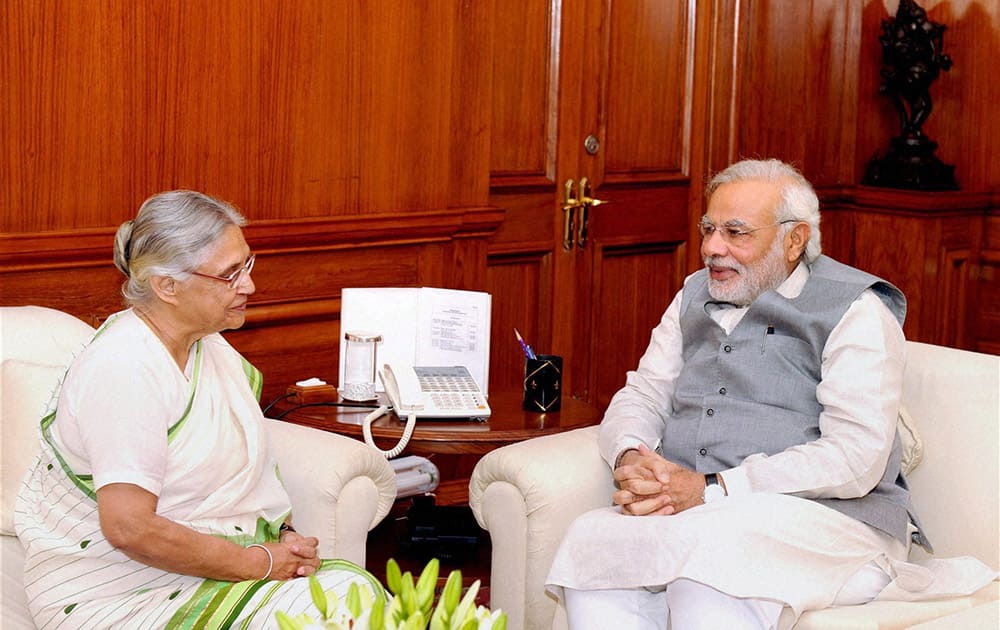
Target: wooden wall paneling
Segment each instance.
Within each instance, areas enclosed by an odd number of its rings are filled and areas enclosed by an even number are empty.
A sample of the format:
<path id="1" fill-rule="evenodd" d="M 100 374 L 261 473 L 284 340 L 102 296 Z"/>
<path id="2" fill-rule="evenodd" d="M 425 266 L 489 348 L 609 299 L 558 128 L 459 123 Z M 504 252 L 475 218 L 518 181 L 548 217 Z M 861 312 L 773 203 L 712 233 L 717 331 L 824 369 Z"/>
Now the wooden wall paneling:
<path id="1" fill-rule="evenodd" d="M 925 279 L 929 272 L 936 275 L 937 261 L 937 250 L 933 245 L 940 227 L 933 224 L 929 225 L 917 218 L 881 213 L 855 211 L 855 266 L 885 279 L 897 286 L 907 296 L 908 310 L 904 330 L 909 339 L 926 339 L 930 333 L 929 326 L 934 320 L 927 317 L 928 312 L 935 308 L 934 294 Z"/>
<path id="2" fill-rule="evenodd" d="M 820 225 L 822 252 L 838 261 L 850 265 L 856 265 L 855 254 L 855 216 L 852 210 L 853 206 L 842 199 L 841 191 L 838 187 L 834 193 L 821 189 L 817 190 L 820 200 L 821 221 Z"/>
<path id="3" fill-rule="evenodd" d="M 515 340 L 514 329 L 518 330 L 527 342 L 539 353 L 551 352 L 546 343 L 551 334 L 548 329 L 551 306 L 551 276 L 552 254 L 549 248 L 532 251 L 524 250 L 491 254 L 489 264 L 489 291 L 493 298 L 493 305 L 491 329 L 491 347 L 490 388 L 495 391 L 521 388 L 524 374 L 524 355 Z"/>
<path id="4" fill-rule="evenodd" d="M 227 340 L 249 361 L 262 371 L 263 379 L 261 403 L 265 406 L 286 393 L 288 387 L 298 381 L 313 377 L 318 377 L 336 386 L 339 376 L 339 346 L 341 335 L 339 309 L 337 314 L 315 320 L 297 319 L 260 327 L 250 326 L 223 333 Z"/>
<path id="5" fill-rule="evenodd" d="M 824 214 L 824 231 L 830 217 L 835 228 L 831 235 L 837 243 L 835 250 L 827 252 L 835 256 L 850 248 L 851 258 L 837 258 L 892 282 L 907 295 L 908 313 L 904 330 L 908 339 L 951 346 L 971 348 L 977 343 L 970 336 L 975 327 L 968 324 L 977 285 L 972 285 L 982 246 L 984 217 L 990 213 L 990 195 L 974 193 L 923 193 L 859 187 L 841 202 L 831 202 Z"/>
<path id="6" fill-rule="evenodd" d="M 492 21 L 496 32 L 504 35 L 493 38 L 491 119 L 490 136 L 491 143 L 489 170 L 494 186 L 530 183 L 551 187 L 554 176 L 554 137 L 556 120 L 557 88 L 559 56 L 553 47 L 558 43 L 560 26 L 559 3 L 548 0 L 530 0 L 514 4 L 502 2 L 495 3 Z"/>
<path id="7" fill-rule="evenodd" d="M 325 372 L 319 376 L 335 379 L 339 344 L 340 293 L 344 287 L 383 286 L 439 286 L 449 288 L 486 289 L 486 240 L 503 220 L 503 212 L 493 208 L 469 208 L 459 212 L 413 213 L 318 221 L 261 221 L 247 225 L 244 234 L 259 258 L 253 276 L 257 291 L 250 299 L 245 327 L 225 333 L 234 346 L 265 373 L 265 398 L 279 395 L 292 380 L 304 379 L 303 370 Z M 36 304 L 64 310 L 95 326 L 123 307 L 119 292 L 122 276 L 111 264 L 112 231 L 106 229 L 74 232 L 33 235 L 0 235 L 0 305 Z"/>
<path id="8" fill-rule="evenodd" d="M 860 20 L 854 17 L 856 3 L 833 0 L 812 2 L 779 3 L 773 2 L 741 2 L 738 89 L 736 100 L 736 157 L 774 157 L 797 165 L 817 187 L 837 183 L 843 178 L 842 159 L 853 156 L 854 135 L 842 133 L 846 124 L 854 121 L 854 112 L 844 110 L 854 105 L 853 93 L 857 68 L 845 63 L 853 57 L 847 53 L 854 38 L 851 31 Z"/>
<path id="9" fill-rule="evenodd" d="M 690 108 L 691 54 L 693 47 L 693 4 L 684 2 L 609 3 L 610 14 L 606 88 L 606 110 L 603 114 L 603 181 L 675 177 L 686 177 Z M 655 114 L 650 115 L 650 108 L 655 108 Z"/>
<path id="10" fill-rule="evenodd" d="M 513 329 L 517 328 L 525 338 L 541 352 L 551 351 L 553 302 L 554 298 L 553 260 L 556 255 L 551 212 L 553 193 L 541 186 L 542 192 L 533 192 L 538 187 L 531 187 L 527 192 L 515 193 L 509 187 L 503 192 L 496 191 L 491 200 L 504 207 L 505 219 L 490 240 L 487 261 L 487 289 L 493 297 L 491 336 L 491 388 L 521 388 L 524 357 L 514 341 Z"/>
<path id="11" fill-rule="evenodd" d="M 984 218 L 984 243 L 978 264 L 972 277 L 972 295 L 969 300 L 968 319 L 970 349 L 1000 355 L 1000 215 L 997 211 L 997 205 L 994 200 L 991 214 Z"/>
<path id="12" fill-rule="evenodd" d="M 580 339 L 580 343 L 590 343 L 592 356 L 590 380 L 593 384 L 592 402 L 601 410 L 606 409 L 612 397 L 625 383 L 626 372 L 635 369 L 650 340 L 650 332 L 657 325 L 670 302 L 682 285 L 683 246 L 676 242 L 671 242 L 616 245 L 613 239 L 605 239 L 592 250 L 595 259 L 594 298 L 594 327 L 591 335 Z"/>
<path id="13" fill-rule="evenodd" d="M 590 327 L 581 331 L 576 342 L 589 345 L 590 362 L 587 383 L 592 402 L 603 408 L 624 382 L 625 372 L 634 368 L 649 342 L 649 333 L 659 320 L 685 276 L 685 249 L 688 190 L 682 181 L 671 187 L 656 186 L 639 187 L 629 184 L 606 185 L 602 191 L 613 203 L 595 208 L 592 220 L 592 243 L 582 253 L 587 256 L 594 271 L 586 289 L 589 293 Z"/>
<path id="14" fill-rule="evenodd" d="M 8 171 L 0 181 L 0 233 L 115 226 L 132 216 L 142 200 L 155 191 L 181 187 L 202 190 L 238 204 L 251 219 L 282 219 L 416 211 L 486 204 L 488 191 L 489 131 L 493 2 L 398 3 L 393 0 L 333 3 L 316 0 L 281 3 L 233 0 L 205 3 L 98 1 L 81 3 L 26 3 L 4 0 L 0 42 L 0 82 L 6 87 L 0 151 Z"/>
<path id="15" fill-rule="evenodd" d="M 362 83 L 360 130 L 362 151 L 357 164 L 360 181 L 361 212 L 446 206 L 483 201 L 488 193 L 490 60 L 482 51 L 484 44 L 489 51 L 492 3 L 437 2 L 417 4 L 386 0 L 360 3 L 362 40 L 360 44 Z"/>
<path id="16" fill-rule="evenodd" d="M 695 2 L 681 1 L 666 3 L 652 1 L 632 3 L 593 2 L 602 13 L 583 17 L 583 43 L 602 42 L 602 46 L 576 49 L 577 57 L 585 60 L 580 76 L 584 89 L 572 95 L 579 98 L 575 123 L 566 125 L 565 142 L 560 141 L 560 179 L 588 177 L 592 185 L 592 195 L 610 203 L 591 208 L 588 241 L 556 256 L 557 323 L 554 342 L 570 372 L 570 392 L 593 401 L 606 396 L 595 364 L 614 344 L 614 331 L 605 329 L 611 321 L 599 321 L 601 295 L 597 283 L 605 277 L 600 253 L 609 245 L 616 248 L 619 263 L 631 252 L 669 242 L 684 242 L 688 231 L 688 178 L 696 33 Z M 602 144 L 593 154 L 581 150 L 586 135 L 595 134 Z M 636 303 L 620 311 L 634 318 L 644 317 Z M 635 348 L 625 350 L 628 356 L 642 351 L 648 341 L 648 336 Z M 581 339 L 599 339 L 587 350 Z"/>

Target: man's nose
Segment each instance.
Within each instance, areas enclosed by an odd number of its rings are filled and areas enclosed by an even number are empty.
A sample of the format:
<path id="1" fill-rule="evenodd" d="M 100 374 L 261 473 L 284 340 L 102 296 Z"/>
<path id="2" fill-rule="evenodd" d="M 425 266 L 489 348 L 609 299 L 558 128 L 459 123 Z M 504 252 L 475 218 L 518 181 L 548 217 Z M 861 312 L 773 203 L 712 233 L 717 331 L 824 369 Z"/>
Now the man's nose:
<path id="1" fill-rule="evenodd" d="M 723 257 L 728 255 L 728 245 L 719 230 L 715 230 L 707 236 L 703 237 L 701 245 L 701 252 L 703 256 L 714 256 Z"/>

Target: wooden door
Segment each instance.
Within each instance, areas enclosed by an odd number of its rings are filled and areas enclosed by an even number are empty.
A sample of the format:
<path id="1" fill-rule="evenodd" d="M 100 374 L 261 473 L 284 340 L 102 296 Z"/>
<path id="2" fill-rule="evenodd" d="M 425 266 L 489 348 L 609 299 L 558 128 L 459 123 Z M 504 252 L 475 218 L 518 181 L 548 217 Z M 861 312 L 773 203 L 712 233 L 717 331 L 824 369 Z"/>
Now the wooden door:
<path id="1" fill-rule="evenodd" d="M 491 171 L 491 203 L 506 210 L 506 221 L 491 241 L 488 257 L 488 287 L 494 296 L 491 388 L 520 387 L 524 363 L 512 329 L 517 327 L 538 353 L 556 353 L 564 358 L 564 395 L 571 394 L 604 407 L 648 344 L 649 335 L 684 277 L 690 189 L 692 118 L 694 114 L 695 2 L 682 0 L 635 0 L 631 2 L 534 0 L 513 9 L 500 2 L 495 10 Z M 590 197 L 607 202 L 589 207 L 585 230 L 579 229 L 584 218 L 581 208 L 573 211 L 573 234 L 566 236 L 564 204 L 567 187 L 579 199 L 584 178 L 589 184 Z"/>

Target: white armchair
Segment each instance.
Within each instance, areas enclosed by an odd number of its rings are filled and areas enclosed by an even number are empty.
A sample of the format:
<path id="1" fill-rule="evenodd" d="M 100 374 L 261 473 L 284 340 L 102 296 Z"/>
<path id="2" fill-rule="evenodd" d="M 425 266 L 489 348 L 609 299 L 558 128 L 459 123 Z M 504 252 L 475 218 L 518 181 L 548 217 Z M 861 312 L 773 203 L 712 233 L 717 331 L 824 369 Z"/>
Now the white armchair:
<path id="1" fill-rule="evenodd" d="M 914 505 L 939 557 L 973 555 L 995 569 L 1000 565 L 1000 467 L 1000 357 L 917 343 L 907 342 L 908 359 L 904 377 L 903 404 L 916 426 L 917 444 L 923 444 L 922 460 L 909 476 Z M 565 617 L 543 585 L 560 540 L 572 520 L 585 511 L 610 504 L 613 486 L 610 470 L 597 451 L 596 426 L 522 442 L 493 451 L 479 461 L 470 480 L 470 504 L 480 525 L 489 531 L 492 540 L 491 605 L 507 612 L 509 630 L 537 630 L 566 627 Z M 1000 582 L 994 582 L 971 596 L 917 603 L 883 602 L 806 612 L 797 623 L 796 629 L 871 629 L 906 628 L 936 619 L 939 624 L 927 628 L 996 628 Z M 926 558 L 923 550 L 914 545 L 910 559 Z"/>
<path id="2" fill-rule="evenodd" d="M 12 530 L 14 502 L 23 477 L 37 453 L 38 421 L 67 364 L 95 332 L 82 321 L 61 311 L 34 306 L 0 307 L 0 429 L 2 433 L 2 473 L 0 554 L 2 558 L 2 603 L 0 625 L 5 628 L 33 628 L 26 606 L 21 582 L 24 558 L 23 548 Z M 338 435 L 268 419 L 267 427 L 292 504 L 296 529 L 318 537 L 320 556 L 346 559 L 365 566 L 367 532 L 382 520 L 392 506 L 396 492 L 394 471 L 383 457 L 360 442 Z"/>

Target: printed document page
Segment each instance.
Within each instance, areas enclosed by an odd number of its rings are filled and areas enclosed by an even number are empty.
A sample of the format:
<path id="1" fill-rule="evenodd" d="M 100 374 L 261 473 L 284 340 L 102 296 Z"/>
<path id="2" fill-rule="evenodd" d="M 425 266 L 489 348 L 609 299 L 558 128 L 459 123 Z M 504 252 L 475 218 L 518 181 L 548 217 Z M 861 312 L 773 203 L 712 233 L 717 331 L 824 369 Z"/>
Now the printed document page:
<path id="1" fill-rule="evenodd" d="M 377 347 L 377 372 L 385 363 L 405 365 L 444 366 L 464 365 L 484 392 L 488 396 L 491 301 L 490 293 L 422 287 L 418 288 L 345 288 L 342 292 L 339 386 L 343 388 L 344 362 L 344 332 L 378 333 L 384 339 Z M 377 391 L 385 391 L 379 378 L 376 383 Z"/>
<path id="2" fill-rule="evenodd" d="M 418 305 L 417 320 L 420 326 L 417 338 L 416 365 L 441 366 L 463 365 L 467 368 L 485 395 L 487 391 L 489 362 L 491 296 L 486 293 L 430 288 L 422 288 Z"/>

